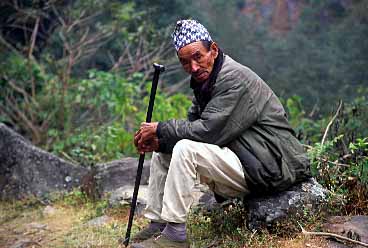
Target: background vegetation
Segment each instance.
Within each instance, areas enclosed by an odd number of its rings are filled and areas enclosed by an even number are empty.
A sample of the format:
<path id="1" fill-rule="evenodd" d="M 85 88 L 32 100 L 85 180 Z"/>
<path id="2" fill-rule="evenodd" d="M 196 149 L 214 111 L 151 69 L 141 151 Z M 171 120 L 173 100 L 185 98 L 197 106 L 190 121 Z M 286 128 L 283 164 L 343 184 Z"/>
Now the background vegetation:
<path id="1" fill-rule="evenodd" d="M 155 105 L 153 120 L 158 121 L 173 118 L 185 118 L 190 101 L 188 78 L 182 71 L 170 42 L 170 34 L 177 18 L 193 18 L 201 21 L 226 53 L 251 68 L 261 76 L 281 98 L 299 138 L 305 145 L 310 155 L 314 176 L 340 200 L 335 210 L 348 214 L 368 214 L 368 196 L 368 69 L 368 2 L 364 0 L 343 1 L 329 0 L 320 1 L 304 0 L 300 18 L 286 31 L 274 32 L 269 21 L 257 19 L 256 15 L 242 12 L 250 1 L 232 0 L 228 1 L 140 0 L 135 1 L 85 0 L 72 1 L 66 0 L 2 0 L 0 6 L 0 121 L 10 126 L 39 146 L 62 157 L 83 165 L 89 165 L 126 156 L 136 156 L 132 141 L 133 132 L 144 119 L 147 106 L 153 61 L 165 64 L 167 69 L 162 75 Z"/>

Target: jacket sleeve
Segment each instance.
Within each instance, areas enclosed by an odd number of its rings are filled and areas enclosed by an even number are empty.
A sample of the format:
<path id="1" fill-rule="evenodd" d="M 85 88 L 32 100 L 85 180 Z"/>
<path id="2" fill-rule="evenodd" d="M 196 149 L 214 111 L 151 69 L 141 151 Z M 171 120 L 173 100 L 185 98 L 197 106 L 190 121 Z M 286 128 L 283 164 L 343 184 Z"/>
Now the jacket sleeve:
<path id="1" fill-rule="evenodd" d="M 254 103 L 248 92 L 246 83 L 233 79 L 231 80 L 223 80 L 217 84 L 213 92 L 213 96 L 200 116 L 200 118 L 191 122 L 188 120 L 171 120 L 159 123 L 157 133 L 159 139 L 160 151 L 165 152 L 170 152 L 178 140 L 186 139 L 223 146 L 233 140 L 249 127 L 257 120 L 258 116 Z"/>
<path id="2" fill-rule="evenodd" d="M 200 118 L 199 109 L 199 107 L 195 97 L 193 95 L 192 101 L 192 105 L 190 107 L 188 111 L 187 118 L 190 122 L 197 120 Z"/>

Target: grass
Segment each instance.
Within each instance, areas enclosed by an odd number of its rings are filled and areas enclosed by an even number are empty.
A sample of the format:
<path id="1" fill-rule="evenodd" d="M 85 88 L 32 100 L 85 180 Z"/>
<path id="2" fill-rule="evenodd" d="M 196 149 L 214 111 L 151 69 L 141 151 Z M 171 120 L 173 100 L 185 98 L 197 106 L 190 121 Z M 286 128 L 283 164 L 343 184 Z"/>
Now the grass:
<path id="1" fill-rule="evenodd" d="M 45 205 L 36 199 L 30 199 L 13 202 L 0 202 L 0 247 L 9 247 L 18 240 L 25 239 L 31 240 L 43 247 L 57 248 L 74 247 L 87 248 L 91 247 L 112 248 L 119 247 L 119 241 L 125 234 L 129 211 L 129 206 L 110 208 L 105 199 L 95 202 L 87 200 L 78 190 L 68 194 L 55 197 L 49 204 L 55 209 L 53 214 L 44 214 Z M 215 247 L 231 248 L 248 247 L 289 247 L 293 248 L 302 247 L 324 247 L 324 240 L 313 238 L 307 238 L 298 233 L 283 234 L 277 233 L 270 233 L 266 230 L 259 232 L 251 232 L 245 228 L 244 210 L 236 205 L 231 205 L 213 212 L 202 211 L 198 208 L 193 208 L 188 218 L 188 235 L 192 248 Z M 89 220 L 102 215 L 106 215 L 111 218 L 107 223 L 101 226 L 93 226 L 86 224 Z M 132 231 L 132 235 L 149 222 L 142 217 L 135 217 Z M 318 225 L 318 219 L 306 224 L 309 230 L 315 230 Z M 31 223 L 45 226 L 45 228 L 30 228 Z"/>
<path id="2" fill-rule="evenodd" d="M 118 247 L 118 240 L 125 235 L 127 219 L 129 212 L 128 207 L 118 208 L 108 208 L 104 200 L 94 203 L 81 199 L 77 201 L 77 197 L 68 195 L 50 203 L 55 210 L 54 214 L 44 214 L 45 205 L 35 200 L 25 200 L 13 202 L 0 202 L 0 247 L 9 247 L 18 240 L 30 239 L 43 247 L 57 248 L 58 247 L 99 247 L 103 248 L 114 247 Z M 101 226 L 94 226 L 86 224 L 90 219 L 104 214 L 110 217 L 110 221 Z M 147 224 L 147 220 L 141 217 L 137 217 L 134 222 L 132 233 L 136 232 L 143 226 Z M 35 228 L 31 225 L 36 223 L 39 226 L 45 226 L 45 228 Z"/>

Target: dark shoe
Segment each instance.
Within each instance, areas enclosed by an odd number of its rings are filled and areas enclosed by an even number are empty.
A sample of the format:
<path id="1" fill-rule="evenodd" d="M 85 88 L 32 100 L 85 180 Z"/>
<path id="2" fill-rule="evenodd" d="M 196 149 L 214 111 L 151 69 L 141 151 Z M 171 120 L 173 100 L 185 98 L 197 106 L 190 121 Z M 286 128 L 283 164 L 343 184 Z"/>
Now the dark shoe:
<path id="1" fill-rule="evenodd" d="M 186 241 L 174 241 L 169 239 L 164 235 L 160 235 L 157 237 L 153 237 L 144 241 L 140 243 L 134 243 L 129 247 L 134 248 L 188 248 L 190 247 L 188 242 Z"/>
<path id="2" fill-rule="evenodd" d="M 133 242 L 140 242 L 151 238 L 156 236 L 160 235 L 162 230 L 159 228 L 154 228 L 149 225 L 143 229 L 133 236 L 132 239 Z"/>

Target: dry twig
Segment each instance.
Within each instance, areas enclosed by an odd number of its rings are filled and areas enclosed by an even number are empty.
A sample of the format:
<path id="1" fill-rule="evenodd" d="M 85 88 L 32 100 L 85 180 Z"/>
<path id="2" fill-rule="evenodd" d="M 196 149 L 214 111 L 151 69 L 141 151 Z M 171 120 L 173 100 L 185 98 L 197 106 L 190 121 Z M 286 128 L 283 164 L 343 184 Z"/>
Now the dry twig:
<path id="1" fill-rule="evenodd" d="M 347 237 L 332 233 L 322 232 L 311 232 L 307 231 L 302 227 L 300 223 L 298 223 L 304 235 L 321 236 L 333 237 L 334 238 L 346 241 L 363 246 L 364 247 L 368 247 L 368 244 L 360 241 L 355 240 L 348 238 Z"/>
<path id="2" fill-rule="evenodd" d="M 339 114 L 340 110 L 342 106 L 342 101 L 340 100 L 338 108 L 335 114 L 328 124 L 325 131 L 324 135 L 321 142 L 321 147 L 322 147 L 324 143 L 327 136 L 329 130 L 331 126 Z"/>

